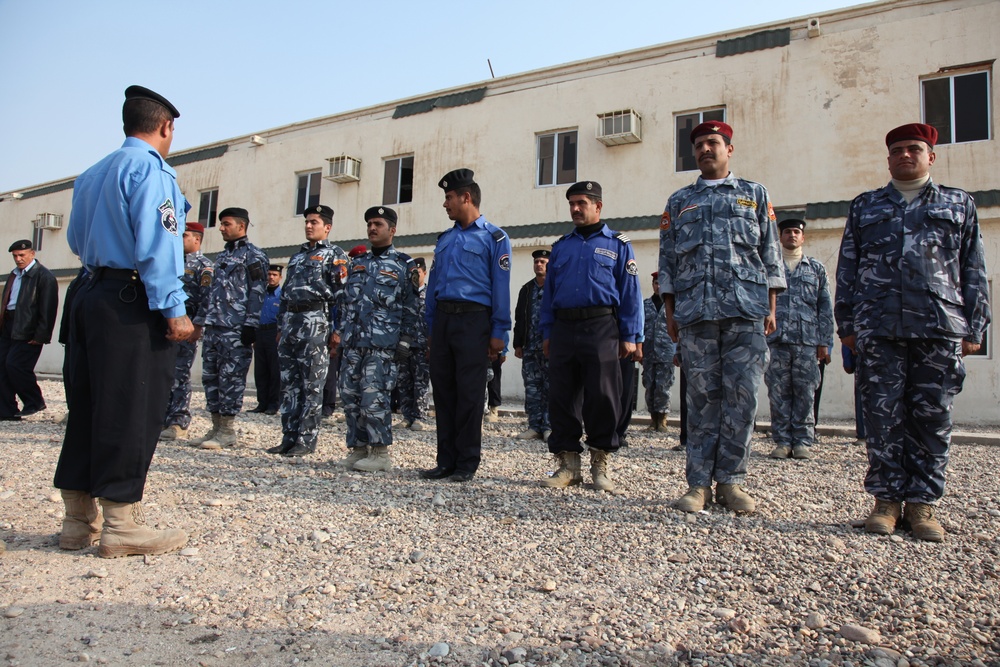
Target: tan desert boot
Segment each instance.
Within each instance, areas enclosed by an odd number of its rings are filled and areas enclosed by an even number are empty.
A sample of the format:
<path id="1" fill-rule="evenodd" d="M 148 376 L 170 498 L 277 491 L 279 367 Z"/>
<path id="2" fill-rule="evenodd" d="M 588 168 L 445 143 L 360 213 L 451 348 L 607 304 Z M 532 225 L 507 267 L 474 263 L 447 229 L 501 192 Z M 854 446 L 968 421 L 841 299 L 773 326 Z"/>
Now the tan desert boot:
<path id="1" fill-rule="evenodd" d="M 716 489 L 716 503 L 738 513 L 753 513 L 756 509 L 756 502 L 737 484 L 723 484 L 719 483 Z"/>
<path id="2" fill-rule="evenodd" d="M 187 543 L 187 536 L 184 531 L 177 529 L 156 530 L 147 527 L 140 503 L 120 503 L 101 498 L 100 502 L 104 512 L 104 527 L 101 534 L 98 555 L 103 558 L 112 558 L 130 555 L 154 555 L 166 553 L 178 549 Z"/>
<path id="3" fill-rule="evenodd" d="M 891 535 L 894 531 L 897 523 L 901 516 L 902 506 L 901 502 L 894 502 L 876 498 L 874 507 L 872 511 L 865 521 L 865 529 L 867 533 L 886 535 Z"/>
<path id="4" fill-rule="evenodd" d="M 79 550 L 90 546 L 99 541 L 101 534 L 101 526 L 98 520 L 99 512 L 97 501 L 85 492 L 70 490 L 61 490 L 61 495 L 64 502 L 65 514 L 59 540 L 59 548 L 69 550 Z"/>
<path id="5" fill-rule="evenodd" d="M 676 501 L 675 506 L 679 510 L 692 513 L 702 511 L 711 499 L 712 495 L 711 488 L 706 486 L 691 486 L 681 498 Z"/>
<path id="6" fill-rule="evenodd" d="M 608 475 L 608 461 L 610 457 L 610 453 L 602 450 L 590 449 L 591 463 L 591 471 L 594 488 L 599 491 L 612 492 L 615 490 L 615 485 Z"/>
<path id="7" fill-rule="evenodd" d="M 198 438 L 191 439 L 188 441 L 190 446 L 198 446 L 207 441 L 213 439 L 219 427 L 220 413 L 211 413 L 212 425 L 209 430 L 205 435 Z"/>
<path id="8" fill-rule="evenodd" d="M 905 506 L 904 517 L 909 523 L 914 538 L 922 541 L 939 542 L 943 541 L 945 534 L 943 527 L 934 517 L 934 505 L 922 503 L 906 502 Z"/>
<path id="9" fill-rule="evenodd" d="M 237 444 L 238 438 L 234 426 L 235 416 L 227 415 L 220 415 L 218 428 L 212 438 L 201 443 L 199 448 L 215 450 L 233 446 Z"/>
<path id="10" fill-rule="evenodd" d="M 573 485 L 582 484 L 581 461 L 580 453 L 574 452 L 561 452 L 555 455 L 556 460 L 559 461 L 559 466 L 553 475 L 543 480 L 541 485 L 551 488 L 564 488 Z"/>
<path id="11" fill-rule="evenodd" d="M 361 446 L 349 448 L 349 452 L 346 457 L 336 462 L 337 466 L 349 469 L 353 469 L 355 464 L 368 457 L 368 446 Z"/>
<path id="12" fill-rule="evenodd" d="M 353 464 L 353 469 L 360 471 L 367 472 L 387 471 L 393 468 L 388 446 L 373 446 L 368 448 L 368 456 Z"/>

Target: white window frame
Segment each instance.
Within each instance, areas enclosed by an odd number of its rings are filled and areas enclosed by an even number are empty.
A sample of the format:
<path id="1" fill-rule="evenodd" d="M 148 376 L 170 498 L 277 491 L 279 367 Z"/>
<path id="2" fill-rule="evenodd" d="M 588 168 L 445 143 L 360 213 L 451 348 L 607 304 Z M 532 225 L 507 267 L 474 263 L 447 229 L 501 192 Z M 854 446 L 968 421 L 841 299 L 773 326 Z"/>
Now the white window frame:
<path id="1" fill-rule="evenodd" d="M 322 179 L 322 169 L 315 169 L 296 173 L 295 206 L 295 216 L 301 215 L 306 209 L 319 204 L 320 198 Z M 299 195 L 303 190 L 302 183 L 305 178 L 304 197 Z M 315 197 L 315 203 L 310 203 L 311 197 Z M 312 186 L 315 182 L 315 192 L 312 192 Z"/>
<path id="2" fill-rule="evenodd" d="M 959 143 L 972 143 L 980 141 L 988 141 L 993 138 L 992 115 L 992 74 L 991 67 L 980 67 L 961 70 L 957 69 L 921 78 L 920 83 L 921 114 L 924 123 L 933 124 L 928 117 L 926 90 L 926 86 L 929 82 L 945 80 L 949 80 L 949 97 L 950 107 L 948 113 L 949 133 L 947 137 L 938 126 L 939 134 L 938 145 L 943 145 Z M 986 84 L 985 107 L 986 120 L 986 136 L 960 141 L 956 141 L 956 128 L 957 130 L 955 83 L 955 79 L 977 75 L 984 75 Z"/>
<path id="3" fill-rule="evenodd" d="M 198 222 L 207 228 L 215 227 L 218 221 L 217 212 L 218 214 L 218 202 L 219 188 L 211 188 L 205 190 L 199 191 L 199 199 Z M 202 212 L 202 206 L 204 201 L 205 195 L 209 195 L 209 204 L 208 211 Z"/>
<path id="4" fill-rule="evenodd" d="M 413 154 L 407 154 L 383 158 L 383 190 L 382 205 L 393 206 L 412 202 L 413 194 L 413 178 L 415 158 Z M 403 201 L 404 191 L 404 170 L 408 161 L 409 167 L 409 198 Z M 394 177 L 394 183 L 389 182 L 390 177 Z"/>
<path id="5" fill-rule="evenodd" d="M 536 134 L 535 187 L 557 187 L 571 184 L 577 181 L 577 175 L 579 171 L 579 133 L 578 128 L 569 128 L 560 130 L 550 131 Z M 570 134 L 574 136 L 574 146 L 575 154 L 574 158 L 573 175 L 565 180 L 560 180 L 560 172 L 565 171 L 558 167 L 563 156 L 561 152 L 561 138 Z M 553 143 L 552 160 L 551 168 L 547 170 L 550 182 L 543 182 L 543 160 L 548 158 L 542 158 L 542 141 L 550 137 Z"/>

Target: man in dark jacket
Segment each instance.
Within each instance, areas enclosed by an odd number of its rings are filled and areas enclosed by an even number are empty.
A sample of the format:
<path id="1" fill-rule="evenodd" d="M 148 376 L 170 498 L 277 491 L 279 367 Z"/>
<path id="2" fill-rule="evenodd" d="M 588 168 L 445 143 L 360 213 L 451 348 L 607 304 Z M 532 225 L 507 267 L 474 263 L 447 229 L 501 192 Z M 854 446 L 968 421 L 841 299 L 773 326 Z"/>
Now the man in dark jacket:
<path id="1" fill-rule="evenodd" d="M 50 342 L 56 319 L 58 292 L 57 282 L 52 273 L 37 261 L 30 240 L 20 240 L 11 245 L 9 249 L 17 266 L 11 273 L 3 290 L 0 311 L 0 420 L 16 420 L 44 410 L 46 406 L 34 372 L 43 345 Z M 17 398 L 21 399 L 23 407 L 18 411 Z"/>

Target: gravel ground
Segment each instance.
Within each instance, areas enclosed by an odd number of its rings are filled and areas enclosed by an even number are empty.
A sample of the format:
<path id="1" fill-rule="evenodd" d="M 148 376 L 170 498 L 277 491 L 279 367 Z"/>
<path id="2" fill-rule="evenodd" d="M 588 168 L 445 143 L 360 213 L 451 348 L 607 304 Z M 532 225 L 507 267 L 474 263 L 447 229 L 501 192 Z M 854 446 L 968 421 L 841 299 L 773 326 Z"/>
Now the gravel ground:
<path id="1" fill-rule="evenodd" d="M 155 557 L 98 559 L 95 548 L 69 553 L 56 548 L 62 504 L 50 483 L 61 443 L 61 385 L 45 382 L 50 410 L 20 423 L 5 423 L 0 432 L 0 535 L 7 548 L 0 558 L 0 656 L 9 665 L 52 665 L 75 661 L 114 665 L 286 665 L 302 663 L 375 667 L 403 665 L 873 665 L 1000 664 L 997 519 L 1000 515 L 1000 448 L 973 444 L 954 447 L 941 515 L 949 536 L 943 544 L 918 543 L 905 534 L 871 537 L 855 526 L 870 506 L 862 490 L 865 453 L 843 437 L 823 437 L 813 461 L 769 461 L 770 440 L 756 436 L 748 485 L 760 508 L 754 516 L 737 517 L 715 506 L 694 516 L 677 513 L 669 504 L 684 491 L 684 454 L 670 450 L 676 439 L 633 426 L 630 445 L 611 461 L 618 494 L 599 494 L 586 485 L 565 490 L 543 489 L 538 482 L 554 466 L 541 445 L 512 439 L 524 424 L 514 416 L 485 427 L 483 465 L 470 484 L 422 481 L 415 470 L 433 465 L 434 433 L 399 430 L 391 473 L 344 472 L 330 464 L 344 454 L 342 423 L 325 427 L 317 454 L 297 462 L 262 452 L 281 439 L 278 417 L 240 416 L 241 446 L 220 453 L 161 443 L 151 470 L 144 504 L 149 521 L 186 529 L 191 539 L 183 552 Z M 192 431 L 207 429 L 207 414 L 198 409 Z"/>

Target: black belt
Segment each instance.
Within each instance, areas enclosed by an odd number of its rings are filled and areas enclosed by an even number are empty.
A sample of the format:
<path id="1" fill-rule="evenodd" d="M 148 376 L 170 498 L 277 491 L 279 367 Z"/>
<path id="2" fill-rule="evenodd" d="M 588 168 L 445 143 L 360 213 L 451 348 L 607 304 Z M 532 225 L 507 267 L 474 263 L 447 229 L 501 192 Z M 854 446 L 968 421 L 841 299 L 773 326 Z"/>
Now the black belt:
<path id="1" fill-rule="evenodd" d="M 479 303 L 463 301 L 441 301 L 437 303 L 437 309 L 445 313 L 458 313 L 479 312 L 488 310 L 488 307 Z"/>
<path id="2" fill-rule="evenodd" d="M 557 320 L 570 321 L 574 321 L 590 319 L 610 315 L 614 315 L 616 311 L 615 307 L 605 306 L 594 306 L 596 307 L 555 309 L 555 317 Z"/>
<path id="3" fill-rule="evenodd" d="M 286 312 L 299 313 L 320 310 L 324 310 L 326 307 L 326 302 L 322 301 L 309 301 L 307 302 L 291 303 L 286 306 Z"/>
<path id="4" fill-rule="evenodd" d="M 274 323 L 260 324 L 257 329 L 263 331 L 276 330 L 277 328 L 277 323 L 275 321 Z"/>
<path id="5" fill-rule="evenodd" d="M 104 267 L 98 267 L 94 272 L 94 276 L 96 280 L 105 279 L 140 282 L 138 271 L 127 269 L 120 269 Z"/>

